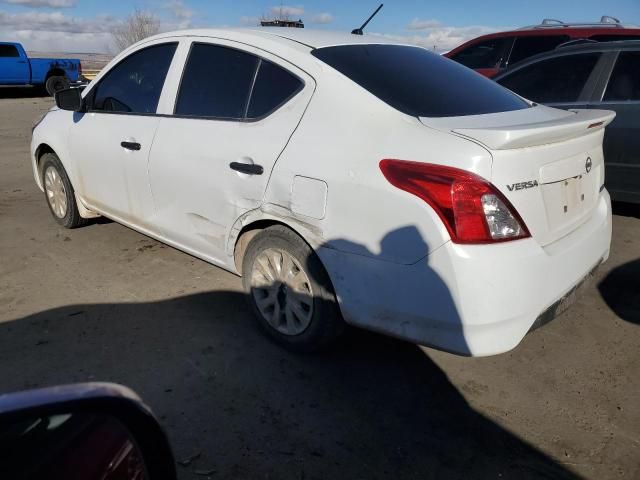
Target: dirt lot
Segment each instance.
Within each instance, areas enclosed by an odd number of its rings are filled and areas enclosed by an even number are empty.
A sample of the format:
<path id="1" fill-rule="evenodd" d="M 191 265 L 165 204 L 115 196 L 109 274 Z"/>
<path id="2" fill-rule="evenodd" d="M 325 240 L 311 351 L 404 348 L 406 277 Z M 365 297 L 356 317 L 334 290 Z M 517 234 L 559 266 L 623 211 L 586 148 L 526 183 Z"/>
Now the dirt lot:
<path id="1" fill-rule="evenodd" d="M 201 453 L 190 467 L 178 467 L 182 478 L 199 478 L 194 471 L 216 470 L 210 478 L 354 479 L 499 478 L 640 478 L 640 210 L 617 205 L 612 254 L 595 283 L 572 309 L 545 327 L 530 334 L 513 353 L 481 359 L 461 358 L 362 332 L 353 332 L 339 350 L 318 356 L 289 355 L 263 338 L 253 324 L 242 295 L 240 279 L 114 223 L 102 220 L 80 230 L 63 230 L 51 219 L 43 196 L 34 184 L 28 158 L 30 126 L 52 101 L 6 92 L 0 100 L 0 392 L 88 380 L 116 381 L 132 387 L 144 397 L 167 429 L 178 459 Z"/>

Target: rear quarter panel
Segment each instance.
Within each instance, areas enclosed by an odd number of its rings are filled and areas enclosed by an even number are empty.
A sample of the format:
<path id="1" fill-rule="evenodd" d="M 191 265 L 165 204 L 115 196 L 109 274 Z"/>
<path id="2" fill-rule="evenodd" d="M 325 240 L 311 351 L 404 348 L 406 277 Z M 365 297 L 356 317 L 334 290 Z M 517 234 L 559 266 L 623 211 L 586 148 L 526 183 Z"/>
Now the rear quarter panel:
<path id="1" fill-rule="evenodd" d="M 300 125 L 275 166 L 266 195 L 265 208 L 276 205 L 284 211 L 292 212 L 292 194 L 296 175 L 319 180 L 327 184 L 325 204 L 321 219 L 289 213 L 294 220 L 308 224 L 311 244 L 397 263 L 412 264 L 450 240 L 448 234 L 439 217 L 424 201 L 391 185 L 380 172 L 379 163 L 381 159 L 397 159 L 449 165 L 469 170 L 488 178 L 491 172 L 491 158 L 488 151 L 474 143 L 427 127 L 416 118 L 400 113 L 340 74 L 333 70 L 324 72 Z"/>

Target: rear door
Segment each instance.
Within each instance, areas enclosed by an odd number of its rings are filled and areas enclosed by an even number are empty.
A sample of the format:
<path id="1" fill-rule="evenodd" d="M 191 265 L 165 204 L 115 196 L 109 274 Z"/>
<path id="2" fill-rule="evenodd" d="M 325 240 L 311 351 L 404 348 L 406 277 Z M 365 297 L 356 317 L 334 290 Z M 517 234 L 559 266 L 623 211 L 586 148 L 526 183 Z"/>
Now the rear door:
<path id="1" fill-rule="evenodd" d="M 21 55 L 19 50 L 14 44 L 4 44 L 0 43 L 0 84 L 11 85 L 22 85 L 30 83 L 30 70 L 28 60 L 25 55 Z"/>
<path id="2" fill-rule="evenodd" d="M 183 248 L 218 263 L 226 263 L 226 240 L 235 221 L 246 212 L 260 206 L 274 164 L 300 121 L 315 87 L 314 80 L 304 72 L 283 60 L 259 49 L 235 42 L 222 40 L 211 41 L 199 40 L 191 44 L 171 115 L 161 117 L 150 158 L 149 177 L 155 203 L 157 225 L 168 239 Z"/>
<path id="3" fill-rule="evenodd" d="M 611 110 L 615 111 L 617 115 L 614 121 L 607 127 L 603 144 L 606 170 L 606 184 L 615 200 L 640 202 L 640 51 L 620 51 L 608 82 L 605 83 L 604 90 L 599 92 L 600 97 L 595 100 L 590 106 L 594 108 Z"/>

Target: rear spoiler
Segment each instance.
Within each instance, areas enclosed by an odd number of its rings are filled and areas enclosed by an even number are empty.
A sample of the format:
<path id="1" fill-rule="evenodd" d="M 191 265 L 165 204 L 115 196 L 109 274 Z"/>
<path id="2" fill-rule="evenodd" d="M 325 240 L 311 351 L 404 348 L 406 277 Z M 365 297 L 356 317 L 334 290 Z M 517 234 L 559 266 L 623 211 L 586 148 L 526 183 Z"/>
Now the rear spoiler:
<path id="1" fill-rule="evenodd" d="M 591 133 L 594 131 L 602 129 L 615 118 L 615 112 L 604 110 L 568 110 L 573 114 L 539 122 L 512 125 L 465 128 L 454 128 L 450 131 L 459 135 L 481 143 L 487 147 L 494 150 L 515 149 L 559 142 Z"/>

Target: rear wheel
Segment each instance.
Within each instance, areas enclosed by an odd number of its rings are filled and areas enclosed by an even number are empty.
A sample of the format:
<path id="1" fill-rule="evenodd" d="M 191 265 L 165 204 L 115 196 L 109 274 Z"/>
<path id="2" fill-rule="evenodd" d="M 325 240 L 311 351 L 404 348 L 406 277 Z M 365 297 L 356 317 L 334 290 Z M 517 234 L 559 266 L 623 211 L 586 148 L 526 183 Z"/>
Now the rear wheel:
<path id="1" fill-rule="evenodd" d="M 52 75 L 47 79 L 45 84 L 45 88 L 47 92 L 50 96 L 54 96 L 56 92 L 64 89 L 69 88 L 70 83 L 66 76 Z"/>
<path id="2" fill-rule="evenodd" d="M 80 216 L 77 205 L 73 188 L 65 171 L 60 161 L 56 155 L 52 153 L 46 153 L 41 157 L 43 183 L 47 204 L 54 219 L 61 225 L 66 228 L 76 228 L 87 224 L 88 220 Z"/>
<path id="3" fill-rule="evenodd" d="M 330 345 L 344 331 L 344 325 L 328 275 L 316 254 L 297 234 L 284 226 L 274 226 L 266 229 L 254 237 L 248 246 L 243 262 L 243 281 L 250 305 L 261 327 L 270 337 L 283 346 L 294 351 L 307 352 L 320 350 Z"/>

